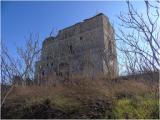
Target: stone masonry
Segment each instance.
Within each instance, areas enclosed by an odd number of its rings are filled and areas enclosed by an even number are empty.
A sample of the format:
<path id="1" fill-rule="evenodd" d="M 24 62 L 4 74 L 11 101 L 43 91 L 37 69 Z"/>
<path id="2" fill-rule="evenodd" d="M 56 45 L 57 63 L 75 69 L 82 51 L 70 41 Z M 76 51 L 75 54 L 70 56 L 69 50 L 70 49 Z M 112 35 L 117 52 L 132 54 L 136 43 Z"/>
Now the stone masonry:
<path id="1" fill-rule="evenodd" d="M 108 17 L 106 16 L 102 13 L 101 13 L 97 15 L 71 26 L 59 31 L 58 35 L 55 37 L 49 37 L 44 40 L 42 47 L 41 60 L 36 62 L 36 69 L 35 76 L 38 84 L 54 84 L 57 82 L 61 82 L 69 80 L 70 77 L 76 75 L 90 76 L 92 77 L 96 76 L 100 74 L 111 76 L 112 78 L 117 76 L 118 74 L 117 61 L 117 57 L 115 43 L 114 34 L 114 30 L 109 21 Z"/>

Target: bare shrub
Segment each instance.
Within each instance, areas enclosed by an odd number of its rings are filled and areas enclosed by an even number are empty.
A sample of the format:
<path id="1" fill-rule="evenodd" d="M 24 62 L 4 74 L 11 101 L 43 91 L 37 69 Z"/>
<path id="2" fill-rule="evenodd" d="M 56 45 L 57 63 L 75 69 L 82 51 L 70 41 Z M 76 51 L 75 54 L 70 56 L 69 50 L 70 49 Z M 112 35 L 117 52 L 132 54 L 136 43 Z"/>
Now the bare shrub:
<path id="1" fill-rule="evenodd" d="M 131 80 L 127 80 L 117 81 L 111 80 L 107 81 L 104 79 L 99 79 L 93 80 L 86 78 L 78 76 L 74 76 L 70 81 L 70 82 L 62 84 L 59 84 L 54 87 L 50 86 L 46 87 L 47 86 L 26 86 L 25 88 L 21 86 L 16 86 L 11 93 L 8 98 L 8 99 L 12 99 L 16 100 L 20 98 L 20 100 L 28 102 L 31 101 L 39 101 L 43 99 L 44 98 L 48 98 L 53 99 L 57 97 L 58 96 L 66 96 L 81 100 L 88 99 L 102 99 L 111 100 L 119 98 L 128 97 L 132 97 L 138 95 L 143 95 L 147 93 L 153 93 L 158 96 L 158 88 L 157 83 L 153 83 L 153 84 L 148 83 L 144 80 L 137 80 L 139 81 Z"/>
<path id="2" fill-rule="evenodd" d="M 121 23 L 120 24 L 119 32 L 117 35 L 117 41 L 120 46 L 118 48 L 121 52 L 122 57 L 124 61 L 124 65 L 128 74 L 131 74 L 139 72 L 154 71 L 158 71 L 158 70 L 160 66 L 160 61 L 159 57 L 160 53 L 159 49 L 160 49 L 159 41 L 160 27 L 159 23 L 160 17 L 160 13 L 159 15 L 160 6 L 159 8 L 160 3 L 155 1 L 154 2 L 144 1 L 145 11 L 144 13 L 140 13 L 142 12 L 136 10 L 135 6 L 130 1 L 126 1 L 128 10 L 126 14 L 125 13 L 121 13 L 118 17 Z"/>

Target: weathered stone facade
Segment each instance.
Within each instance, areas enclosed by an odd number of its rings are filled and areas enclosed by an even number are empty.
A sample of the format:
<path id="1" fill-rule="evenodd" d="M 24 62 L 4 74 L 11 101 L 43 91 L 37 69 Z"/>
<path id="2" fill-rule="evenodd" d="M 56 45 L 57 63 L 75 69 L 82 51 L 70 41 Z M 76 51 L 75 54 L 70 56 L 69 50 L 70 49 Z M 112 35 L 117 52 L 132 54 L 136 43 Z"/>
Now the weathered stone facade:
<path id="1" fill-rule="evenodd" d="M 116 77 L 118 73 L 117 68 L 117 58 L 115 44 L 114 34 L 114 30 L 110 23 L 108 19 L 104 14 L 100 13 L 100 14 L 71 26 L 59 31 L 58 35 L 55 37 L 50 37 L 44 40 L 42 48 L 41 60 L 36 63 L 36 71 L 35 76 L 37 80 L 38 84 L 50 84 L 66 80 L 69 80 L 69 77 L 73 75 L 80 75 L 95 76 L 98 74 L 105 74 L 113 76 L 111 77 Z"/>

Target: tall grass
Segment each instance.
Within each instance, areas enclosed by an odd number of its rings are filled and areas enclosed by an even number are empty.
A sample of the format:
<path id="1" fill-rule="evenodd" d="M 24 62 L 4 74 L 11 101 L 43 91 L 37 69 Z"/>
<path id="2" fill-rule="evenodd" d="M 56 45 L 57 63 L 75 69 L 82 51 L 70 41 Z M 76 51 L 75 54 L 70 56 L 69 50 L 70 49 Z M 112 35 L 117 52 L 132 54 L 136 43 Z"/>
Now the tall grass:
<path id="1" fill-rule="evenodd" d="M 68 117 L 63 118 L 75 118 L 75 116 L 82 115 L 78 118 L 158 118 L 159 109 L 158 108 L 159 104 L 158 99 L 159 101 L 159 87 L 157 82 L 151 82 L 144 80 L 116 80 L 109 80 L 103 77 L 94 79 L 78 76 L 73 76 L 69 82 L 62 84 L 58 84 L 55 86 L 28 86 L 24 87 L 20 86 L 16 86 L 10 94 L 6 100 L 4 106 L 11 106 L 16 104 L 20 104 L 23 106 L 32 106 L 43 103 L 44 101 L 49 100 L 50 105 L 54 108 L 58 108 L 58 110 L 62 110 L 64 112 L 73 111 L 67 115 Z M 71 113 L 74 116 L 70 116 Z M 55 118 L 54 116 L 50 118 Z"/>

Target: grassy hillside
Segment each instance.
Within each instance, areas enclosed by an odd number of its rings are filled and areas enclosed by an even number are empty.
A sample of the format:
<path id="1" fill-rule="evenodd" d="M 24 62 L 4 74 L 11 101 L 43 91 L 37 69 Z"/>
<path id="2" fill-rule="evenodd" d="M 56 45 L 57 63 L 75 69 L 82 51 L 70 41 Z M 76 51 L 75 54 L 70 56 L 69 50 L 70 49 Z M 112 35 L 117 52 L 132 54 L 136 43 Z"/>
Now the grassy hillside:
<path id="1" fill-rule="evenodd" d="M 91 80 L 87 78 L 76 77 L 69 82 L 69 83 L 58 85 L 54 87 L 50 86 L 51 87 L 39 86 L 29 86 L 27 87 L 15 86 L 12 91 L 7 98 L 2 108 L 2 112 L 1 114 L 2 118 L 46 118 L 105 118 L 147 118 L 149 119 L 154 118 L 159 119 L 159 90 L 158 81 L 141 79 L 137 80 L 132 79 L 128 80 L 107 80 L 103 78 L 100 78 L 96 80 Z"/>

